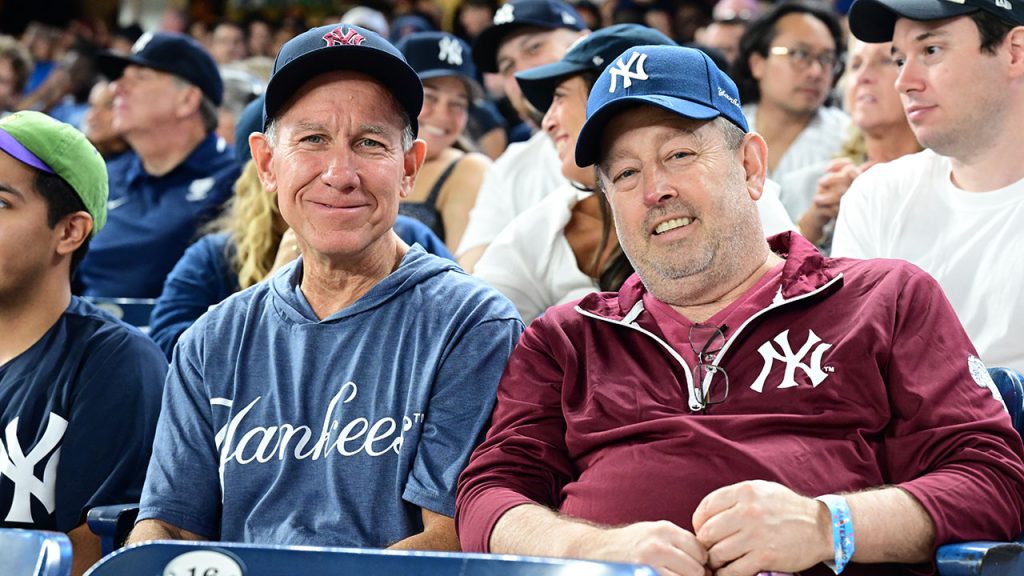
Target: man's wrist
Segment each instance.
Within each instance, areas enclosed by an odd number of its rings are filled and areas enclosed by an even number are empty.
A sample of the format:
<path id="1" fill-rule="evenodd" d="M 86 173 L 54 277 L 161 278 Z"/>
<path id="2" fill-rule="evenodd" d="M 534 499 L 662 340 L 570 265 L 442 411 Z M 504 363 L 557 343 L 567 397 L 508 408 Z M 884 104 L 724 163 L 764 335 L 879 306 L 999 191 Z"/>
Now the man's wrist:
<path id="1" fill-rule="evenodd" d="M 815 521 L 817 536 L 816 541 L 818 544 L 815 548 L 815 558 L 821 563 L 833 562 L 834 558 L 834 547 L 831 511 L 825 503 L 818 499 L 813 499 L 816 509 L 816 523 Z"/>

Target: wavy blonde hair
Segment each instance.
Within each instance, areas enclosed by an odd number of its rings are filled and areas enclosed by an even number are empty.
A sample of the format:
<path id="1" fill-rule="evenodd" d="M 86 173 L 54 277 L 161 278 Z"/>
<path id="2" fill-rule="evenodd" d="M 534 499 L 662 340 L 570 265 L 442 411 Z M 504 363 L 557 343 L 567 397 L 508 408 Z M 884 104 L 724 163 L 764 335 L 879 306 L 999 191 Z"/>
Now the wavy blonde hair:
<path id="1" fill-rule="evenodd" d="M 280 214 L 275 195 L 265 191 L 259 179 L 254 162 L 249 159 L 235 184 L 233 197 L 229 200 L 221 217 L 209 224 L 208 232 L 227 232 L 230 237 L 228 252 L 230 264 L 237 274 L 240 288 L 245 289 L 264 279 L 272 268 L 284 230 L 284 226 L 278 226 Z"/>

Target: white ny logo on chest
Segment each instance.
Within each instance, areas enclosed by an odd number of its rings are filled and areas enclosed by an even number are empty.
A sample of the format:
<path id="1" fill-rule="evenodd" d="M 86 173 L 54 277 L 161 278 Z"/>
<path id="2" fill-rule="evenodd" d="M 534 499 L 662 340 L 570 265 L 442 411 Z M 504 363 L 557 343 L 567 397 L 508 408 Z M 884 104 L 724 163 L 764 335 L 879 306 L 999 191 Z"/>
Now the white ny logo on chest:
<path id="1" fill-rule="evenodd" d="M 35 497 L 45 508 L 48 513 L 52 513 L 55 506 L 56 473 L 60 454 L 59 446 L 69 423 L 64 418 L 51 412 L 43 435 L 28 454 L 24 453 L 17 436 L 17 429 L 19 418 L 14 418 L 5 429 L 5 442 L 0 442 L 0 477 L 6 477 L 14 483 L 14 490 L 11 506 L 4 521 L 29 523 L 33 522 L 31 511 L 31 498 Z M 48 457 L 42 480 L 35 476 L 34 468 Z"/>
<path id="2" fill-rule="evenodd" d="M 764 365 L 755 382 L 751 385 L 751 389 L 760 394 L 776 360 L 786 363 L 782 381 L 778 388 L 789 388 L 798 386 L 794 377 L 797 369 L 802 370 L 811 379 L 812 387 L 816 387 L 826 379 L 831 369 L 827 367 L 824 371 L 821 366 L 822 355 L 833 346 L 823 342 L 812 330 L 808 330 L 808 336 L 804 345 L 794 352 L 790 344 L 788 329 L 783 331 L 771 340 L 764 343 L 757 349 L 764 361 Z M 809 355 L 809 364 L 802 361 Z"/>

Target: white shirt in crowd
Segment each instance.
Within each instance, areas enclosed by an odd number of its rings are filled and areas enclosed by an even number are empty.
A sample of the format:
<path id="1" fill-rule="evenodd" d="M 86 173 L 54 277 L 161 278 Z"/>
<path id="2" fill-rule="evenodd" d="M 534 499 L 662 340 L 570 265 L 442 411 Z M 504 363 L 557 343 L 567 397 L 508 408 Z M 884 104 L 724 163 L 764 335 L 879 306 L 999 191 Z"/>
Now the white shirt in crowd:
<path id="1" fill-rule="evenodd" d="M 1002 366 L 1024 371 L 1024 267 L 1024 179 L 999 190 L 978 193 L 961 190 L 952 183 L 950 160 L 926 150 L 870 169 L 856 179 L 842 201 L 833 241 L 832 255 L 861 258 L 882 257 L 908 260 L 935 277 L 941 285 L 983 360 L 989 366 Z M 921 335 L 938 340 L 938 335 Z"/>

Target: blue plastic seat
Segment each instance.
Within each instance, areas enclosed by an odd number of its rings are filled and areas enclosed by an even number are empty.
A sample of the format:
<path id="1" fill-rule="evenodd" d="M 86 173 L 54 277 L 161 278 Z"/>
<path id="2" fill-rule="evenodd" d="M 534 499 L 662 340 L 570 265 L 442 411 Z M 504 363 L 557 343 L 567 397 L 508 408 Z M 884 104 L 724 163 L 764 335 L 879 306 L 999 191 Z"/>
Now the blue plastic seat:
<path id="1" fill-rule="evenodd" d="M 992 542 L 984 541 L 968 542 L 944 545 L 938 549 L 936 559 L 939 576 L 1024 576 L 1024 534 L 1015 542 Z M 1006 368 L 990 368 L 989 372 L 1001 395 L 1014 427 L 1024 437 L 1024 377 L 1014 370 Z"/>
<path id="2" fill-rule="evenodd" d="M 347 574 L 368 576 L 400 574 L 404 576 L 564 576 L 656 576 L 655 570 L 645 566 L 563 559 L 457 553 L 392 551 L 369 549 L 269 546 L 207 542 L 157 541 L 125 547 L 106 557 L 87 572 L 86 576 L 136 576 L 142 574 L 217 574 L 221 576 L 265 576 L 287 574 Z"/>
<path id="3" fill-rule="evenodd" d="M 64 533 L 35 530 L 8 529 L 0 529 L 0 574 L 7 576 L 69 576 L 71 572 L 72 552 L 70 540 Z"/>

